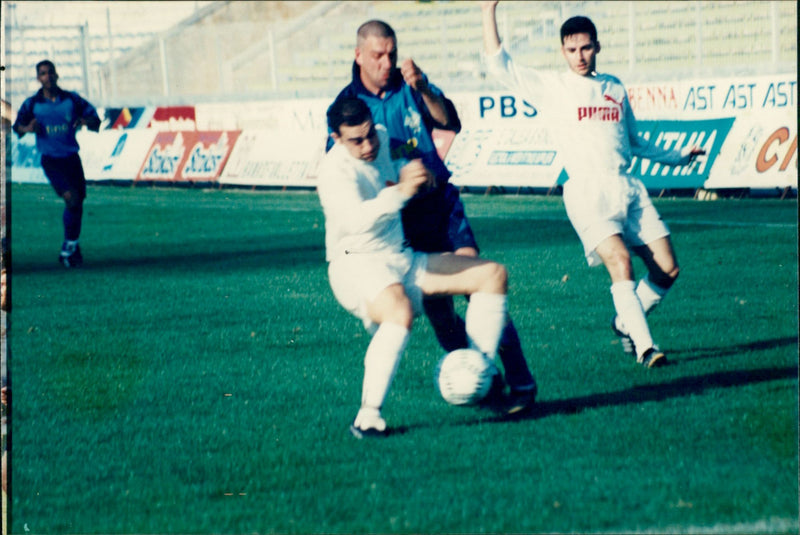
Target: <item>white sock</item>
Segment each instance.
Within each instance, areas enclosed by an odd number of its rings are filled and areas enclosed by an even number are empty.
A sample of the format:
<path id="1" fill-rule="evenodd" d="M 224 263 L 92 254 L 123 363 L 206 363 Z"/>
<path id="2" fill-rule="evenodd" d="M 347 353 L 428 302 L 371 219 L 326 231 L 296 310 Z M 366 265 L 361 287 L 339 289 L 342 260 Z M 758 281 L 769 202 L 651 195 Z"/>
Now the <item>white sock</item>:
<path id="1" fill-rule="evenodd" d="M 361 407 L 373 409 L 379 412 L 387 395 L 403 353 L 409 339 L 410 331 L 403 326 L 388 322 L 380 325 L 372 338 L 367 350 L 364 362 L 365 369 L 362 390 L 362 400 Z"/>
<path id="2" fill-rule="evenodd" d="M 640 280 L 636 288 L 636 293 L 639 299 L 645 314 L 649 314 L 660 302 L 668 292 L 670 288 L 664 288 L 657 285 L 651 281 L 648 274 Z"/>
<path id="3" fill-rule="evenodd" d="M 648 349 L 654 345 L 642 305 L 635 292 L 635 286 L 633 281 L 622 281 L 611 284 L 611 292 L 613 301 L 619 321 L 632 339 L 639 357 Z"/>
<path id="4" fill-rule="evenodd" d="M 482 352 L 492 359 L 496 357 L 497 349 L 507 318 L 506 302 L 507 298 L 505 294 L 479 293 L 471 294 L 465 317 L 466 331 L 470 347 Z"/>
<path id="5" fill-rule="evenodd" d="M 61 252 L 62 256 L 68 256 L 75 252 L 78 245 L 78 240 L 64 240 L 62 246 L 62 250 Z"/>

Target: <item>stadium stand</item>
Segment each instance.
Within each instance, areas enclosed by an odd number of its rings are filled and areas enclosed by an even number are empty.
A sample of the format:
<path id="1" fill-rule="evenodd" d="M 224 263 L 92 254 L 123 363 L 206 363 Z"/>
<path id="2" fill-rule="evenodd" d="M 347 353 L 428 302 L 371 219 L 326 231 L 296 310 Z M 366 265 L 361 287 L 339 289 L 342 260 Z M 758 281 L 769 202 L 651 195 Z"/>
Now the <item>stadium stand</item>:
<path id="1" fill-rule="evenodd" d="M 412 57 L 444 89 L 476 90 L 495 89 L 482 67 L 480 18 L 475 3 L 452 1 L 339 1 L 211 2 L 168 30 L 157 33 L 120 33 L 108 36 L 90 26 L 55 28 L 9 28 L 15 35 L 9 47 L 9 100 L 17 107 L 21 97 L 37 87 L 30 74 L 33 64 L 43 55 L 53 58 L 59 66 L 62 85 L 83 91 L 101 106 L 191 104 L 208 101 L 298 97 L 330 97 L 348 81 L 358 24 L 373 17 L 388 21 L 397 31 L 401 57 Z M 546 0 L 537 2 L 505 1 L 498 17 L 501 35 L 520 62 L 542 68 L 563 68 L 557 33 L 563 19 L 581 13 L 594 19 L 601 36 L 603 69 L 618 74 L 628 83 L 700 75 L 764 74 L 796 71 L 797 4 L 789 1 L 699 1 L 619 2 Z"/>

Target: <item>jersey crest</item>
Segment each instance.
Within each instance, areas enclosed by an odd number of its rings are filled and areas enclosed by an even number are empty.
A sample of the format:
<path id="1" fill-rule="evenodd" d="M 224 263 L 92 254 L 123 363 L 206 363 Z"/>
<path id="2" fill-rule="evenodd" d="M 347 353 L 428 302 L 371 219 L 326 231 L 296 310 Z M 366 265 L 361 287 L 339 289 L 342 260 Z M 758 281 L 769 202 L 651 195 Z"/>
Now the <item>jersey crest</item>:
<path id="1" fill-rule="evenodd" d="M 408 128 L 413 132 L 415 136 L 418 136 L 421 130 L 422 123 L 422 119 L 420 114 L 410 106 L 406 108 L 406 112 L 404 115 L 404 125 Z"/>

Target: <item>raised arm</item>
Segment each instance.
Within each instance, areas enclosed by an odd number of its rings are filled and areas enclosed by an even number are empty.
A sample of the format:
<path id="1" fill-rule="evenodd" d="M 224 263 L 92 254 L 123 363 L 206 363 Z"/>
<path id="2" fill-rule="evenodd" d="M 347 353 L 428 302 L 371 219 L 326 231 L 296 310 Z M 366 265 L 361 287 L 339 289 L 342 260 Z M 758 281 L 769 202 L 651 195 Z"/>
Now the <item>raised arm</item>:
<path id="1" fill-rule="evenodd" d="M 487 0 L 480 2 L 482 13 L 482 19 L 483 37 L 485 54 L 488 56 L 494 55 L 499 49 L 501 44 L 497 28 L 496 15 L 496 8 L 499 0 Z"/>
<path id="2" fill-rule="evenodd" d="M 443 96 L 433 91 L 423 73 L 411 58 L 402 61 L 400 71 L 407 84 L 415 90 L 419 92 L 432 118 L 444 129 L 450 129 L 457 121 L 457 117 L 450 116 L 455 110 L 450 110 Z"/>

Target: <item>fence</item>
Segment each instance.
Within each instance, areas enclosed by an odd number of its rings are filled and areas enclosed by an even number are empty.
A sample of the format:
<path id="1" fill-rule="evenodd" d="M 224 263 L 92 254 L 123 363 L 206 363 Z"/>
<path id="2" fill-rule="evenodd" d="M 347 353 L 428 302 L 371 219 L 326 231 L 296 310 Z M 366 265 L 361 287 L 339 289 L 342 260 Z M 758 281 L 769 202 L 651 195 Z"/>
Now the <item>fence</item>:
<path id="1" fill-rule="evenodd" d="M 300 97 L 330 97 L 349 81 L 357 25 L 373 17 L 387 21 L 397 30 L 400 57 L 412 57 L 445 91 L 493 89 L 492 82 L 486 79 L 481 59 L 480 15 L 475 2 L 383 2 L 333 1 L 309 2 L 232 2 L 213 2 L 170 30 L 158 34 L 102 35 L 88 25 L 70 28 L 6 27 L 9 72 L 8 97 L 15 109 L 36 86 L 32 66 L 45 54 L 57 63 L 63 87 L 82 91 L 99 106 L 155 105 Z M 596 21 L 603 49 L 598 61 L 601 69 L 617 74 L 627 83 L 705 75 L 765 74 L 795 71 L 797 55 L 797 7 L 795 1 L 681 1 L 617 2 L 581 1 L 501 2 L 498 12 L 501 37 L 521 63 L 544 68 L 564 68 L 559 47 L 558 29 L 562 21 L 573 14 L 584 14 Z"/>

